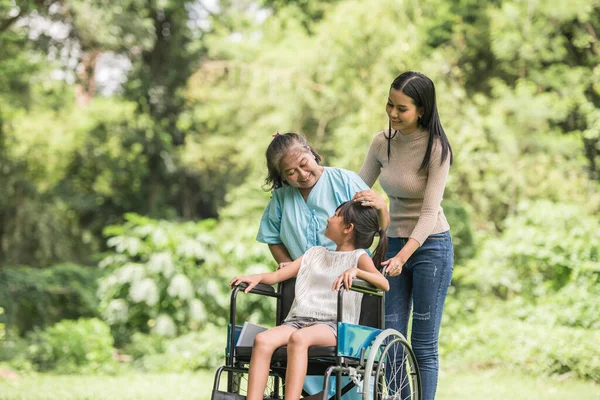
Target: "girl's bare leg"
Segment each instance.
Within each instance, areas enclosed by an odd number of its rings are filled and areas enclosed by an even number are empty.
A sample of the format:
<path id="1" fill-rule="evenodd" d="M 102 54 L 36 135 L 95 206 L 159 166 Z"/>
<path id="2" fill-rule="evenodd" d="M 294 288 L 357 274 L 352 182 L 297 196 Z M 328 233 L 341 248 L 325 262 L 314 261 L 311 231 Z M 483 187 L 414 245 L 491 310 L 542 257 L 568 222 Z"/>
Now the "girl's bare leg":
<path id="1" fill-rule="evenodd" d="M 304 381 L 306 376 L 308 359 L 307 353 L 310 346 L 334 346 L 336 343 L 336 338 L 332 331 L 325 325 L 315 325 L 310 327 L 304 328 L 292 333 L 288 340 L 287 349 L 286 392 L 285 400 L 299 400 L 301 394 Z"/>
<path id="2" fill-rule="evenodd" d="M 250 362 L 247 400 L 263 400 L 264 392 L 267 383 L 270 366 L 270 361 L 273 353 L 277 348 L 286 344 L 291 335 L 298 330 L 290 326 L 281 325 L 258 334 L 255 339 Z"/>

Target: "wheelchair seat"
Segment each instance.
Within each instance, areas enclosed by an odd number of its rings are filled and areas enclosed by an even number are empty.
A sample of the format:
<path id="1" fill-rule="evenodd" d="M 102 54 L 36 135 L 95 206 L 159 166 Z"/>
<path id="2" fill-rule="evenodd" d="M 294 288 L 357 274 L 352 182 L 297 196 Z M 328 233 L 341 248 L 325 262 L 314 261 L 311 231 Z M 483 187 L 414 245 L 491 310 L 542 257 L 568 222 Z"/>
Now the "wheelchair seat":
<path id="1" fill-rule="evenodd" d="M 311 346 L 308 351 L 308 359 L 321 358 L 330 358 L 334 359 L 336 356 L 336 346 Z M 236 349 L 237 356 L 239 361 L 248 361 L 249 363 L 252 351 L 252 346 L 237 346 Z M 272 358 L 272 362 L 279 361 L 287 361 L 287 346 L 282 346 L 277 349 L 273 354 Z"/>

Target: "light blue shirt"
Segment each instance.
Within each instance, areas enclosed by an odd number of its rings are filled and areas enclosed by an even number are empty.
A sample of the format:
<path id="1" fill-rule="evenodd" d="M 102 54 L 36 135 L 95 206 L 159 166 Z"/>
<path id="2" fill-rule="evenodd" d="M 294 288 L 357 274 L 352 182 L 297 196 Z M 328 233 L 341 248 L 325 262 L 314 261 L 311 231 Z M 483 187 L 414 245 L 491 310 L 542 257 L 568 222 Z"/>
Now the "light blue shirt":
<path id="1" fill-rule="evenodd" d="M 323 246 L 335 251 L 336 246 L 334 242 L 324 236 L 328 218 L 334 214 L 338 206 L 344 202 L 352 199 L 355 193 L 369 188 L 357 174 L 351 171 L 337 168 L 325 167 L 322 174 L 305 201 L 297 188 L 286 185 L 273 191 L 272 196 L 263 214 L 256 240 L 268 244 L 284 244 L 293 260 L 298 258 L 313 246 Z"/>

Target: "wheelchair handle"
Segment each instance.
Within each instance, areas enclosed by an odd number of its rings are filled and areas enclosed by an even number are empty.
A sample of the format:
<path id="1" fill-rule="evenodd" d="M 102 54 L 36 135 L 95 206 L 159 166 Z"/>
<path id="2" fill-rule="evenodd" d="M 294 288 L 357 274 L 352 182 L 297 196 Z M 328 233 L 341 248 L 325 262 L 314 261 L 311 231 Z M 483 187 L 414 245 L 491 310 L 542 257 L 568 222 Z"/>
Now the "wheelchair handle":
<path id="1" fill-rule="evenodd" d="M 383 292 L 374 285 L 364 280 L 357 278 L 353 278 L 352 285 L 348 290 L 358 292 L 360 293 L 378 296 L 380 297 L 383 296 Z M 342 291 L 345 287 L 343 283 L 342 283 L 339 290 Z"/>
<path id="2" fill-rule="evenodd" d="M 278 295 L 275 290 L 273 286 L 261 283 L 259 283 L 248 293 L 253 293 L 261 295 L 271 296 L 274 297 L 278 297 Z M 232 290 L 236 288 L 237 286 L 242 291 L 243 291 L 248 287 L 248 283 L 243 282 L 238 285 L 232 286 Z"/>

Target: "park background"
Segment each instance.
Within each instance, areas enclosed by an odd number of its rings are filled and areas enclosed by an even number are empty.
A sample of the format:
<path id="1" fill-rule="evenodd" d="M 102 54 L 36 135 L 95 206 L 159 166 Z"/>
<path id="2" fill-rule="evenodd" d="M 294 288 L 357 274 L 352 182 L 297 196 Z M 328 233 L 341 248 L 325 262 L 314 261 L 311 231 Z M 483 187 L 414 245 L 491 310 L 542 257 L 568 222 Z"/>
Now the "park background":
<path id="1" fill-rule="evenodd" d="M 264 152 L 275 130 L 302 132 L 324 157 L 325 164 L 358 171 L 374 134 L 387 126 L 385 104 L 390 83 L 401 71 L 417 69 L 435 81 L 441 120 L 455 153 L 443 204 L 453 234 L 456 263 L 441 330 L 441 368 L 438 398 L 533 399 L 599 399 L 600 379 L 600 0 L 377 0 L 192 0 L 0 0 L 0 332 L 0 399 L 208 399 L 214 371 L 223 361 L 231 276 L 274 269 L 267 247 L 254 239 L 269 193 L 262 189 L 266 172 Z M 242 317 L 265 325 L 273 321 L 273 303 L 246 297 L 242 307 Z"/>

